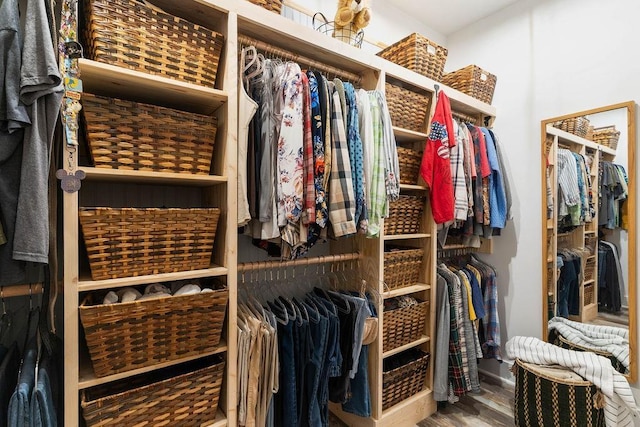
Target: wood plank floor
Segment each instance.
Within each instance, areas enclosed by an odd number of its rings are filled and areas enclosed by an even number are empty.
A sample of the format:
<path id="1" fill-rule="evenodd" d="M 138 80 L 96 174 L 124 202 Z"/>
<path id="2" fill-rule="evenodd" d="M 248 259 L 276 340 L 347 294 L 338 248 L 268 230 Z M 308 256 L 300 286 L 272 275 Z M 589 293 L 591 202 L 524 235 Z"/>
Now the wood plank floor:
<path id="1" fill-rule="evenodd" d="M 505 387 L 496 384 L 489 378 L 481 378 L 481 391 L 476 394 L 470 394 L 461 397 L 459 402 L 452 404 L 448 404 L 444 407 L 439 409 L 434 415 L 418 423 L 417 427 L 510 427 L 514 425 L 513 413 L 514 393 L 512 387 Z M 332 414 L 330 421 L 330 427 L 342 427 L 346 426 Z"/>

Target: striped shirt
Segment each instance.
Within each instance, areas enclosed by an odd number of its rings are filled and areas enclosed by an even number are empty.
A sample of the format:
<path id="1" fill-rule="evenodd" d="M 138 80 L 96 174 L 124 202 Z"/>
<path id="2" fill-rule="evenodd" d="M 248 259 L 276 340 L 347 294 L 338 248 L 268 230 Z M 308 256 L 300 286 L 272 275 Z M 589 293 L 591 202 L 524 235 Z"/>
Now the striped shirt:
<path id="1" fill-rule="evenodd" d="M 463 221 L 467 219 L 469 206 L 468 202 L 467 185 L 464 163 L 465 158 L 464 145 L 464 140 L 462 127 L 455 121 L 453 123 L 456 142 L 455 146 L 451 147 L 450 152 L 451 173 L 454 191 L 454 220 Z"/>
<path id="2" fill-rule="evenodd" d="M 570 150 L 564 149 L 557 149 L 557 176 L 560 193 L 559 214 L 561 218 L 569 214 L 569 207 L 577 205 L 580 201 L 580 195 L 576 170 L 577 166 L 575 158 Z"/>
<path id="3" fill-rule="evenodd" d="M 373 142 L 370 146 L 372 147 L 372 155 L 371 178 L 367 182 L 370 196 L 369 205 L 369 222 L 366 236 L 378 238 L 381 226 L 381 219 L 388 215 L 388 202 L 385 183 L 386 169 L 386 158 L 383 137 L 383 126 L 381 114 L 381 107 L 378 97 L 374 91 L 368 93 L 371 110 L 372 132 L 372 138 Z"/>

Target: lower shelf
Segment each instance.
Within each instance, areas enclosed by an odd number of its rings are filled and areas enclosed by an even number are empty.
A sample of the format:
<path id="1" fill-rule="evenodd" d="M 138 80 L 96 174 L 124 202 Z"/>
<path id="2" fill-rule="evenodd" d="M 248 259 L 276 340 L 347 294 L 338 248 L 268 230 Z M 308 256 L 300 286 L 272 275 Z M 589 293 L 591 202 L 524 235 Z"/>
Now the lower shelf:
<path id="1" fill-rule="evenodd" d="M 400 296 L 407 295 L 431 289 L 431 285 L 419 283 L 414 285 L 388 291 L 383 294 L 383 298 L 391 298 Z"/>
<path id="2" fill-rule="evenodd" d="M 78 389 L 84 389 L 99 385 L 134 376 L 140 374 L 150 372 L 164 368 L 195 360 L 216 354 L 222 353 L 227 351 L 227 346 L 225 341 L 221 340 L 219 346 L 213 351 L 194 356 L 169 361 L 157 364 L 152 366 L 148 366 L 133 370 L 119 373 L 103 377 L 96 377 L 88 355 L 81 356 L 81 365 L 79 371 L 79 378 Z"/>
<path id="3" fill-rule="evenodd" d="M 382 353 L 383 358 L 386 358 L 402 352 L 422 344 L 430 341 L 430 337 L 424 336 L 419 339 L 415 341 L 399 347 L 393 349 Z"/>
<path id="4" fill-rule="evenodd" d="M 395 418 L 391 415 L 396 414 L 402 411 L 406 410 L 406 408 L 419 401 L 431 396 L 432 390 L 428 388 L 426 389 L 385 410 L 382 413 L 382 418 L 390 417 Z M 399 417 L 401 415 L 395 415 Z"/>
<path id="5" fill-rule="evenodd" d="M 206 427 L 226 427 L 227 425 L 227 420 L 225 414 L 219 409 L 217 412 L 216 417 L 213 423 L 209 424 L 205 424 Z"/>

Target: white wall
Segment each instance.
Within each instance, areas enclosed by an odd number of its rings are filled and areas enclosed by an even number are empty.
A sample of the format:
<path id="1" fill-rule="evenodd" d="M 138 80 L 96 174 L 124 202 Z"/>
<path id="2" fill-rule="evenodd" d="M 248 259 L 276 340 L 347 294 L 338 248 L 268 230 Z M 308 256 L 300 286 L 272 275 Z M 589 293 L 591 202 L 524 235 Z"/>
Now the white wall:
<path id="1" fill-rule="evenodd" d="M 501 329 L 502 342 L 515 335 L 542 336 L 541 315 L 541 228 L 540 123 L 543 119 L 600 106 L 631 100 L 640 100 L 640 58 L 637 54 L 639 37 L 637 32 L 640 3 L 636 0 L 523 0 L 448 37 L 449 58 L 446 69 L 450 70 L 474 63 L 497 75 L 498 81 L 493 103 L 498 111 L 495 126 L 508 160 L 514 193 L 514 220 L 495 246 L 496 253 L 486 259 L 497 266 L 499 272 Z M 492 362 L 482 362 L 482 368 L 508 379 L 513 379 L 505 367 Z"/>

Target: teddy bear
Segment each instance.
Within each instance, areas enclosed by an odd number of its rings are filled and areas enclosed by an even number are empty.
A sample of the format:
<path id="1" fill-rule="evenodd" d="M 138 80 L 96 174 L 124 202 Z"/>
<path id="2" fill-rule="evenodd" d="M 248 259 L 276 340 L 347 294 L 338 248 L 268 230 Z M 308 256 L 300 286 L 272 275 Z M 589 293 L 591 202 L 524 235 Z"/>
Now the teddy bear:
<path id="1" fill-rule="evenodd" d="M 371 18 L 371 11 L 367 4 L 368 4 L 367 0 L 338 0 L 338 8 L 334 20 L 335 33 L 334 37 L 338 38 L 349 39 L 349 35 L 353 35 L 368 25 Z"/>

